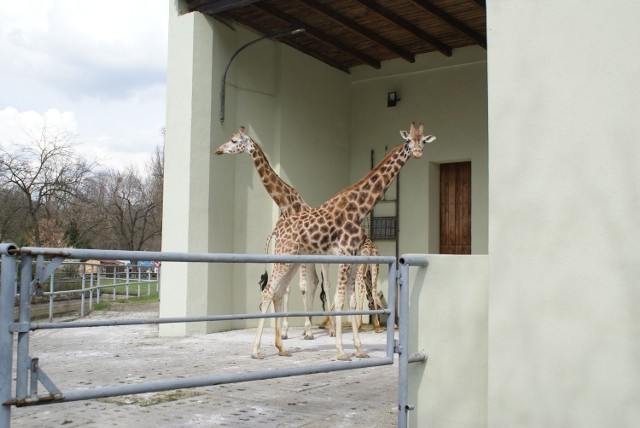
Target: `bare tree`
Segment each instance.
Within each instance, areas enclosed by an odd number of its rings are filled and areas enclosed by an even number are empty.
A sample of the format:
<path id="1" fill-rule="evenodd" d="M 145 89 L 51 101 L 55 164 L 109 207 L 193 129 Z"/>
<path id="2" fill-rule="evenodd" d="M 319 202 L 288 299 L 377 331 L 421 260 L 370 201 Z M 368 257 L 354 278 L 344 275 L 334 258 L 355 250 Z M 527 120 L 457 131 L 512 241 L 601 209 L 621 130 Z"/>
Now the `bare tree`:
<path id="1" fill-rule="evenodd" d="M 41 233 L 41 220 L 49 219 L 50 215 L 49 208 L 57 203 L 73 196 L 80 185 L 90 174 L 94 165 L 88 163 L 74 151 L 74 135 L 64 130 L 49 126 L 45 123 L 37 132 L 25 131 L 27 138 L 26 142 L 14 144 L 11 151 L 0 147 L 0 180 L 2 185 L 9 189 L 14 189 L 18 191 L 26 208 L 26 214 L 30 221 L 30 226 L 33 231 L 33 244 L 38 246 L 42 244 Z"/>
<path id="2" fill-rule="evenodd" d="M 129 250 L 147 250 L 152 240 L 160 235 L 161 229 L 160 220 L 158 216 L 159 202 L 151 190 L 149 185 L 151 181 L 149 177 L 145 177 L 132 168 L 128 168 L 125 172 L 118 172 L 114 171 L 109 174 L 106 182 L 108 190 L 109 197 L 106 201 L 105 211 L 107 215 L 111 230 L 118 239 L 118 248 Z"/>
<path id="3" fill-rule="evenodd" d="M 15 189 L 2 187 L 0 190 L 0 242 L 4 242 L 10 240 L 16 243 L 21 236 L 21 232 L 24 228 L 24 221 L 27 208 L 20 193 Z"/>

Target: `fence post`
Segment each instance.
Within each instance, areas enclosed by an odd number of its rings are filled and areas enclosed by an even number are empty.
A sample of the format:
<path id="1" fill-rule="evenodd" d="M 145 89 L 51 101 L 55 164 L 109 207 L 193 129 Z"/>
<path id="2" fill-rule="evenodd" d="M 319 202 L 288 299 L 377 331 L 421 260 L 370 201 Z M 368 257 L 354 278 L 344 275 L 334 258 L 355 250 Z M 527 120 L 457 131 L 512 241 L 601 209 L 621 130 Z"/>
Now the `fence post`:
<path id="1" fill-rule="evenodd" d="M 90 279 L 89 298 L 89 311 L 93 310 L 93 302 L 94 282 L 94 278 L 93 265 L 91 268 Z"/>
<path id="2" fill-rule="evenodd" d="M 49 321 L 51 322 L 53 321 L 54 309 L 53 311 L 54 306 L 54 302 L 55 284 L 54 275 L 53 272 L 50 278 L 50 288 L 49 293 L 50 291 L 49 300 Z"/>
<path id="3" fill-rule="evenodd" d="M 20 400 L 28 398 L 28 378 L 31 365 L 29 354 L 29 337 L 30 331 L 18 332 L 17 347 L 16 374 L 16 398 Z M 21 255 L 20 278 L 20 293 L 19 324 L 27 324 L 30 322 L 31 302 L 31 287 L 33 263 L 33 258 L 29 255 Z"/>
<path id="4" fill-rule="evenodd" d="M 84 318 L 85 314 L 85 298 L 86 278 L 86 274 L 84 270 L 82 276 L 81 291 L 81 317 Z"/>
<path id="5" fill-rule="evenodd" d="M 99 305 L 101 296 L 100 297 L 101 291 L 101 290 L 100 271 L 100 266 L 96 267 L 97 281 L 97 302 Z"/>
<path id="6" fill-rule="evenodd" d="M 17 279 L 17 264 L 16 257 L 11 255 L 10 251 L 17 248 L 14 244 L 6 243 L 0 244 L 1 262 L 0 297 L 0 403 L 6 402 L 12 400 L 12 376 L 13 354 L 13 335 L 9 330 L 9 326 L 14 320 L 15 286 Z M 11 406 L 6 406 L 0 405 L 0 426 L 5 427 L 10 426 L 11 412 Z"/>
<path id="7" fill-rule="evenodd" d="M 125 266 L 125 270 L 126 274 L 125 273 L 126 281 L 126 299 L 130 298 L 129 297 L 130 278 L 129 266 Z"/>
<path id="8" fill-rule="evenodd" d="M 117 276 L 116 267 L 114 264 L 113 271 L 113 301 L 117 300 L 116 299 L 117 280 Z"/>
<path id="9" fill-rule="evenodd" d="M 408 412 L 414 409 L 414 405 L 408 403 L 408 367 L 410 355 L 408 347 L 409 337 L 409 270 L 410 266 L 417 266 L 426 267 L 428 263 L 426 256 L 422 255 L 406 254 L 399 259 L 400 266 L 399 299 L 399 378 L 398 390 L 399 399 L 398 427 L 407 427 L 408 421 Z"/>

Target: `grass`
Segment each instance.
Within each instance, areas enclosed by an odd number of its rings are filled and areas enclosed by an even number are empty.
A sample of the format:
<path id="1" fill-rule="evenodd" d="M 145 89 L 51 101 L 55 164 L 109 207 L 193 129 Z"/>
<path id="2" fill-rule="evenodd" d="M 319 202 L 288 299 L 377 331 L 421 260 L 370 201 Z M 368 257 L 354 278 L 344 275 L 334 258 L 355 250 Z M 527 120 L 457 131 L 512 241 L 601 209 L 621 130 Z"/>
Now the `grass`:
<path id="1" fill-rule="evenodd" d="M 153 292 L 151 296 L 131 297 L 129 299 L 125 299 L 118 302 L 121 303 L 126 304 L 137 303 L 149 303 L 158 302 L 159 298 L 157 294 L 153 295 Z"/>
<path id="2" fill-rule="evenodd" d="M 110 303 L 106 302 L 101 302 L 99 303 L 94 303 L 93 308 L 93 310 L 99 311 L 102 310 L 106 310 L 110 309 L 111 305 Z"/>
<path id="3" fill-rule="evenodd" d="M 136 297 L 130 295 L 129 299 L 120 299 L 115 301 L 102 301 L 99 303 L 94 303 L 93 310 L 98 311 L 103 310 L 107 310 L 111 309 L 114 304 L 118 305 L 139 304 L 159 302 L 159 298 L 157 294 L 156 295 Z"/>

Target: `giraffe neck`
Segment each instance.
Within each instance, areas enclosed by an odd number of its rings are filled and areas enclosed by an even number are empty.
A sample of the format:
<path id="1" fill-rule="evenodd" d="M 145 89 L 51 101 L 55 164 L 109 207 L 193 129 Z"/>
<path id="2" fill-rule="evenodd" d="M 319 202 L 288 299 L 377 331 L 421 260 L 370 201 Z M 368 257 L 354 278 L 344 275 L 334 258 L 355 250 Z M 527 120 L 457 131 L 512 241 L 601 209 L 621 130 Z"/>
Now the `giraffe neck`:
<path id="1" fill-rule="evenodd" d="M 266 190 L 277 205 L 281 211 L 281 216 L 287 216 L 309 208 L 309 206 L 295 189 L 279 177 L 277 173 L 273 170 L 262 149 L 253 141 L 253 149 L 251 156 L 255 167 Z"/>
<path id="2" fill-rule="evenodd" d="M 354 213 L 353 220 L 359 225 L 375 205 L 379 201 L 383 198 L 385 192 L 396 177 L 402 167 L 411 156 L 411 152 L 408 146 L 403 143 L 391 150 L 380 163 L 358 182 L 344 190 L 323 205 L 323 207 L 328 208 L 334 206 L 349 213 Z"/>

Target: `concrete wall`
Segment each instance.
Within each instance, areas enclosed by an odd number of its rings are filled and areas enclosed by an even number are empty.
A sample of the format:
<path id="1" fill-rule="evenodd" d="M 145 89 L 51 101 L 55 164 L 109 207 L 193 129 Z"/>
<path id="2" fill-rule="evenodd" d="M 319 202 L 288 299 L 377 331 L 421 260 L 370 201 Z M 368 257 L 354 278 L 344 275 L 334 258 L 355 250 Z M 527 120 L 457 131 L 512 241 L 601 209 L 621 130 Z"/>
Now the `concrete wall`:
<path id="1" fill-rule="evenodd" d="M 488 422 L 490 427 L 636 427 L 640 425 L 640 257 L 640 146 L 637 139 L 640 134 L 640 59 L 635 53 L 640 35 L 637 19 L 640 14 L 640 2 L 590 2 L 586 8 L 573 1 L 542 0 L 534 2 L 488 1 L 490 185 L 489 396 Z"/>
<path id="2" fill-rule="evenodd" d="M 215 86 L 214 75 L 221 75 L 221 58 L 227 58 L 229 54 L 225 47 L 225 34 L 214 37 L 215 26 L 200 14 L 176 15 L 175 6 L 170 4 L 167 128 L 165 151 L 164 205 L 163 218 L 163 251 L 198 252 L 227 252 L 232 239 L 233 211 L 221 208 L 233 205 L 233 194 L 219 183 L 228 183 L 233 173 L 233 164 L 212 164 L 211 141 L 222 140 L 223 130 L 210 124 L 216 109 L 211 94 Z M 223 312 L 231 305 L 232 295 L 230 286 L 212 287 L 213 283 L 232 284 L 231 267 L 223 265 L 164 263 L 160 315 L 164 317 L 177 316 L 195 316 Z M 179 335 L 206 332 L 230 327 L 228 323 L 160 325 L 160 333 L 164 335 Z"/>
<path id="3" fill-rule="evenodd" d="M 487 392 L 488 340 L 487 333 L 488 311 L 488 278 L 489 256 L 477 256 L 428 255 L 428 268 L 411 268 L 409 352 L 426 352 L 429 362 L 409 364 L 409 403 L 416 406 L 415 410 L 409 412 L 409 427 L 487 427 Z"/>

